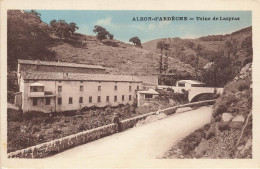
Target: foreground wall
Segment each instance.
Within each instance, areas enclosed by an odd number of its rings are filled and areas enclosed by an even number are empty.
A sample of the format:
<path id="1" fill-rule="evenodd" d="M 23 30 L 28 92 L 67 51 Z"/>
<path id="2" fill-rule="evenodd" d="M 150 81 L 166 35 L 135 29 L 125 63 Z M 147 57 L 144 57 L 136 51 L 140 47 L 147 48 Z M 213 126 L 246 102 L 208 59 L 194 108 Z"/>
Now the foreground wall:
<path id="1" fill-rule="evenodd" d="M 84 144 L 89 142 L 115 133 L 118 132 L 118 126 L 115 124 L 111 124 L 105 126 L 82 132 L 72 135 L 58 139 L 31 147 L 25 149 L 12 152 L 8 154 L 8 158 L 41 158 L 49 156 L 74 147 L 79 145 Z"/>

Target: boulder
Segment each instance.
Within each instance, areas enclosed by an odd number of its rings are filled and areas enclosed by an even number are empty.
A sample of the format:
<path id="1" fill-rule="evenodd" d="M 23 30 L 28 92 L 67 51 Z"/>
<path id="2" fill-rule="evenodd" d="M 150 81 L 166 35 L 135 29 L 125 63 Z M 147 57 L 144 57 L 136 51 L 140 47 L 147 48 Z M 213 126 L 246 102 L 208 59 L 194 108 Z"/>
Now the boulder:
<path id="1" fill-rule="evenodd" d="M 195 156 L 196 158 L 200 158 L 204 155 L 206 151 L 210 149 L 211 145 L 210 147 L 209 141 L 208 141 L 204 139 L 203 139 L 195 149 L 194 152 L 195 152 Z"/>
<path id="2" fill-rule="evenodd" d="M 229 128 L 238 129 L 240 129 L 242 127 L 241 122 L 236 122 L 238 121 L 232 122 L 234 121 L 231 122 L 228 124 Z"/>
<path id="3" fill-rule="evenodd" d="M 245 120 L 245 117 L 244 119 L 243 115 L 238 115 L 232 119 L 232 122 L 242 122 L 242 124 Z"/>
<path id="4" fill-rule="evenodd" d="M 234 116 L 230 113 L 223 113 L 222 116 L 222 120 L 225 122 L 229 122 L 233 117 Z"/>

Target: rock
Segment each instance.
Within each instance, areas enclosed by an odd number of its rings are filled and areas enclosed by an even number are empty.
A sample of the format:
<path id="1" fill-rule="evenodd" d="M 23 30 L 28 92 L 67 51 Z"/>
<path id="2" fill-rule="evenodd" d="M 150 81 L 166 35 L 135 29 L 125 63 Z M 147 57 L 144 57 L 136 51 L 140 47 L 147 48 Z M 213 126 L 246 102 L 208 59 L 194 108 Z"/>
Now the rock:
<path id="1" fill-rule="evenodd" d="M 246 119 L 242 116 L 244 115 L 239 115 L 235 117 L 232 119 L 232 122 L 242 122 L 242 124 L 245 120 Z"/>
<path id="2" fill-rule="evenodd" d="M 223 113 L 222 116 L 222 120 L 225 122 L 229 122 L 233 117 L 234 116 L 230 113 Z"/>
<path id="3" fill-rule="evenodd" d="M 145 103 L 141 106 L 149 106 L 149 103 Z"/>
<path id="4" fill-rule="evenodd" d="M 201 158 L 205 153 L 209 148 L 210 150 L 210 145 L 208 141 L 204 139 L 203 139 L 195 149 L 194 151 L 195 153 L 195 157 L 197 158 Z"/>
<path id="5" fill-rule="evenodd" d="M 176 111 L 176 113 L 179 113 L 189 111 L 193 109 L 190 107 L 184 107 L 182 108 L 178 108 Z"/>
<path id="6" fill-rule="evenodd" d="M 238 121 L 233 122 L 233 121 L 229 123 L 229 127 L 234 129 L 238 129 L 242 127 L 241 122 L 236 122 Z"/>

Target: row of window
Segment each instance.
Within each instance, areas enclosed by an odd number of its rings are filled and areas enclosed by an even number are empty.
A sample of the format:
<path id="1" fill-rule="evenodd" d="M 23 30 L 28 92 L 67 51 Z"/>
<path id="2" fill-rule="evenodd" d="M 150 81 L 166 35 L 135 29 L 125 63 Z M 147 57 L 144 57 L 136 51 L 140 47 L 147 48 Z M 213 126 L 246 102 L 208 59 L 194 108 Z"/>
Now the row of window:
<path id="1" fill-rule="evenodd" d="M 61 105 L 62 103 L 62 99 L 60 96 L 58 99 L 58 105 Z M 69 97 L 69 104 L 73 104 L 73 97 Z M 79 97 L 79 103 L 83 103 L 83 97 Z M 101 102 L 101 96 L 98 96 L 97 98 L 97 102 Z M 117 102 L 118 101 L 118 97 L 116 96 L 114 96 L 114 102 Z M 92 103 L 92 96 L 89 96 L 89 103 Z M 106 96 L 106 101 L 108 102 L 110 101 L 110 97 L 108 96 Z M 122 101 L 125 101 L 125 97 L 126 96 L 122 95 Z M 132 95 L 129 95 L 129 101 L 133 100 L 132 99 Z"/>
<path id="2" fill-rule="evenodd" d="M 33 98 L 33 106 L 37 106 L 37 98 Z M 58 105 L 61 105 L 62 103 L 62 99 L 60 96 L 58 99 Z M 69 104 L 73 104 L 73 97 L 69 97 Z M 50 105 L 50 98 L 46 98 L 46 105 Z M 83 103 L 83 97 L 79 97 L 79 103 Z M 101 96 L 98 96 L 97 98 L 97 102 L 101 102 Z M 110 97 L 108 96 L 106 96 L 106 101 L 108 102 L 110 101 Z M 117 96 L 114 96 L 114 102 L 117 102 L 118 98 Z M 89 103 L 92 103 L 92 96 L 90 96 L 89 99 Z M 122 95 L 122 101 L 125 101 L 125 97 L 126 96 Z M 129 101 L 133 100 L 132 99 L 132 95 L 129 95 Z"/>
<path id="3" fill-rule="evenodd" d="M 62 92 L 62 86 L 58 86 L 58 92 Z M 114 86 L 114 90 L 117 91 L 118 87 L 119 86 Z M 80 86 L 80 91 L 83 91 L 83 86 Z M 101 86 L 98 86 L 98 91 L 101 91 Z M 129 86 L 129 91 L 132 91 L 132 86 Z M 137 86 L 137 90 L 139 90 L 139 86 Z"/>

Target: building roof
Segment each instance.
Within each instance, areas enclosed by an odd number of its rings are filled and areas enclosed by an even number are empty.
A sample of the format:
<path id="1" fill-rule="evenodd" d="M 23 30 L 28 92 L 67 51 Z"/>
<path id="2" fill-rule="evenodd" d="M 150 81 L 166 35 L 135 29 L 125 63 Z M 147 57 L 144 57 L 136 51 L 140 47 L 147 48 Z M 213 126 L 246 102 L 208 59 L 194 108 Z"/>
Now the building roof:
<path id="1" fill-rule="evenodd" d="M 45 86 L 43 84 L 36 82 L 31 84 L 29 85 L 31 86 Z"/>
<path id="2" fill-rule="evenodd" d="M 149 90 L 138 91 L 138 93 L 143 94 L 149 94 L 158 95 L 160 94 L 153 89 L 149 89 Z"/>
<path id="3" fill-rule="evenodd" d="M 32 60 L 26 60 L 18 59 L 18 64 L 23 64 L 40 65 L 47 65 L 52 66 L 69 67 L 83 68 L 96 69 L 104 69 L 102 70 L 107 69 L 103 67 L 98 65 L 91 65 L 81 64 L 65 62 L 52 62 L 48 61 Z"/>
<path id="4" fill-rule="evenodd" d="M 94 74 L 76 73 L 72 73 L 54 72 L 39 72 L 36 71 L 27 73 L 24 72 L 21 74 L 23 79 L 30 80 L 56 80 L 63 81 L 61 80 L 70 81 L 68 80 L 77 81 L 105 81 L 124 82 L 143 82 L 138 79 L 138 78 L 131 76 L 118 75 L 102 74 Z"/>
<path id="5" fill-rule="evenodd" d="M 205 84 L 205 83 L 194 80 L 180 80 L 178 81 L 177 82 L 177 83 L 182 82 L 183 83 L 196 84 Z"/>

